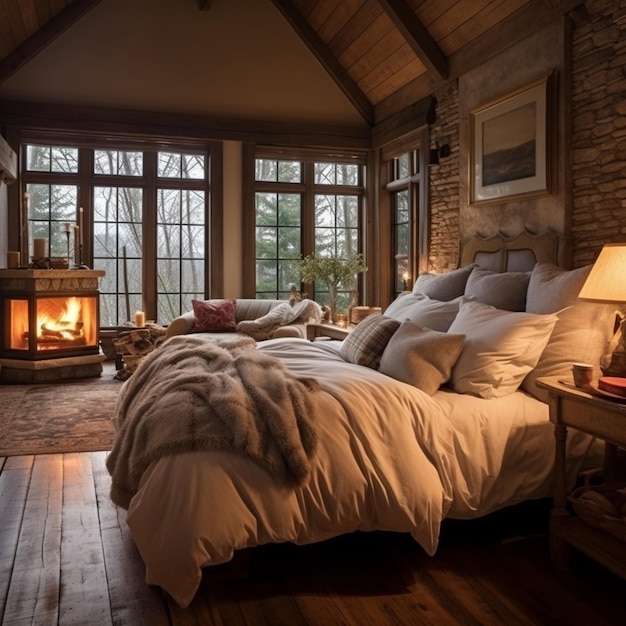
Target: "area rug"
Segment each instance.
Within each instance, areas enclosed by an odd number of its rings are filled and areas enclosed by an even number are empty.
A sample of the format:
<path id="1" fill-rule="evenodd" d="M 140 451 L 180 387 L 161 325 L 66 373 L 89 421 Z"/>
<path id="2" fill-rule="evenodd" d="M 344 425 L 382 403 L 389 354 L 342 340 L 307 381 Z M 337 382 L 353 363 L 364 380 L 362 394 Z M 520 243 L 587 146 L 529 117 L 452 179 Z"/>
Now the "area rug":
<path id="1" fill-rule="evenodd" d="M 98 377 L 52 383 L 23 385 L 0 385 L 0 457 L 22 455 L 110 450 L 114 439 L 114 430 L 111 420 L 114 413 L 115 403 L 123 382 L 114 378 L 116 371 L 112 363 L 105 362 L 102 375 Z"/>

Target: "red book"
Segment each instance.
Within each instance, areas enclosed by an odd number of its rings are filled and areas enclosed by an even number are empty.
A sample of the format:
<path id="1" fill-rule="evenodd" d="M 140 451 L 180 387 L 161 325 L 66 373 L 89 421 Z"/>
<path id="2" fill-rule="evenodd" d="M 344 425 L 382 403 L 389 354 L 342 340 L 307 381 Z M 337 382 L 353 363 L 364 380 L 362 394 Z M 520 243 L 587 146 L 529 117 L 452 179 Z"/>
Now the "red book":
<path id="1" fill-rule="evenodd" d="M 602 390 L 619 396 L 626 397 L 626 378 L 622 377 L 600 377 L 598 381 L 598 388 Z"/>

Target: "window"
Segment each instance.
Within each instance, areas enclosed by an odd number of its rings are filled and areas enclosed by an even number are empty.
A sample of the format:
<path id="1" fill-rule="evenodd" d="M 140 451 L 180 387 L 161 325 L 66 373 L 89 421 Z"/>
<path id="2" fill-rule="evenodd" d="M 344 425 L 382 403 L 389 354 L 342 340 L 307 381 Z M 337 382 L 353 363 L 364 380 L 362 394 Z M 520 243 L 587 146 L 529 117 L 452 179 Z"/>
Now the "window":
<path id="1" fill-rule="evenodd" d="M 257 298 L 286 299 L 292 287 L 301 288 L 298 260 L 309 254 L 346 257 L 361 251 L 364 180 L 364 165 L 362 159 L 353 159 L 349 162 L 298 158 L 289 159 L 257 154 L 254 160 L 254 277 L 254 293 Z M 313 285 L 313 292 L 308 295 L 323 304 L 327 298 L 327 286 L 322 283 Z M 340 307 L 348 307 L 349 287 L 338 298 Z"/>
<path id="2" fill-rule="evenodd" d="M 30 247 L 34 238 L 46 238 L 49 243 L 49 256 L 68 258 L 70 265 L 84 264 L 106 272 L 100 283 L 100 322 L 103 327 L 116 326 L 133 319 L 134 311 L 145 310 L 148 318 L 165 325 L 191 307 L 191 299 L 206 297 L 209 265 L 206 257 L 209 219 L 208 149 L 191 148 L 160 150 L 157 146 L 139 149 L 86 147 L 78 142 L 76 146 L 32 141 L 25 146 L 23 176 L 29 198 L 26 208 L 28 232 L 25 236 Z"/>
<path id="3" fill-rule="evenodd" d="M 419 234 L 427 232 L 420 195 L 421 182 L 420 151 L 415 149 L 398 154 L 387 161 L 387 173 L 388 181 L 386 187 L 389 197 L 393 256 L 391 260 L 393 292 L 395 297 L 402 291 L 410 289 L 419 269 L 419 257 L 425 252 L 420 249 L 422 243 L 419 239 Z"/>

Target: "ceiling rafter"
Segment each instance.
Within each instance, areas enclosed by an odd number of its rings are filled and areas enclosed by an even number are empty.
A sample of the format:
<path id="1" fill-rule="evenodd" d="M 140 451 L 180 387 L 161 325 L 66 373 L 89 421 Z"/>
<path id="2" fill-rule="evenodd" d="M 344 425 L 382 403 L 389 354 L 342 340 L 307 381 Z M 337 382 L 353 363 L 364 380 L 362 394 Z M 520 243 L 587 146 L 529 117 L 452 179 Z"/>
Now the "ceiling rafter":
<path id="1" fill-rule="evenodd" d="M 357 84 L 331 53 L 327 46 L 289 0 L 272 0 L 272 2 L 285 18 L 322 65 L 337 85 L 351 102 L 364 119 L 371 125 L 374 120 L 374 107 Z"/>
<path id="2" fill-rule="evenodd" d="M 78 2 L 72 2 L 38 29 L 36 33 L 29 37 L 0 63 L 0 83 L 31 59 L 100 2 L 102 0 L 82 0 Z"/>
<path id="3" fill-rule="evenodd" d="M 381 6 L 421 61 L 428 70 L 436 75 L 437 79 L 446 79 L 449 74 L 449 69 L 447 59 L 435 41 L 405 0 L 378 0 Z"/>

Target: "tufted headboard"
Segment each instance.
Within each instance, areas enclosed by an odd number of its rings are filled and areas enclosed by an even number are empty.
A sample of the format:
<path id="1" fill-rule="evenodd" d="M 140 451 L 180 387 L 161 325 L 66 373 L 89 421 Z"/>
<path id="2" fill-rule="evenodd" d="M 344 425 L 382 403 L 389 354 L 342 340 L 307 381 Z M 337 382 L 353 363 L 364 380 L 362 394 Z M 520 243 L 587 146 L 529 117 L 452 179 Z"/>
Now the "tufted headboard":
<path id="1" fill-rule="evenodd" d="M 485 238 L 477 235 L 463 242 L 461 246 L 459 267 L 463 267 L 474 263 L 486 269 L 499 272 L 509 271 L 516 272 L 524 272 L 531 271 L 536 263 L 550 263 L 563 266 L 562 260 L 564 245 L 564 238 L 551 230 L 547 230 L 536 234 L 526 230 L 512 238 L 501 233 Z"/>

